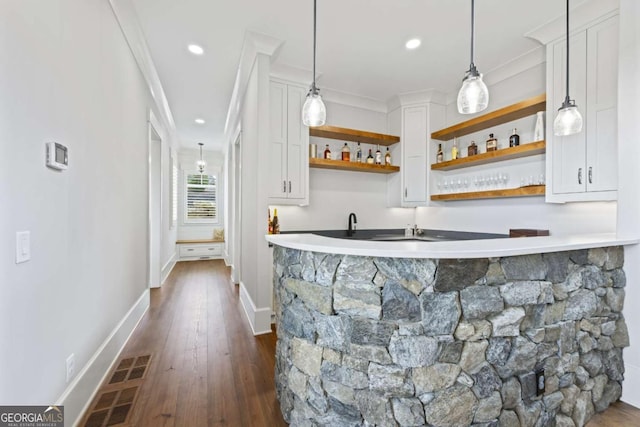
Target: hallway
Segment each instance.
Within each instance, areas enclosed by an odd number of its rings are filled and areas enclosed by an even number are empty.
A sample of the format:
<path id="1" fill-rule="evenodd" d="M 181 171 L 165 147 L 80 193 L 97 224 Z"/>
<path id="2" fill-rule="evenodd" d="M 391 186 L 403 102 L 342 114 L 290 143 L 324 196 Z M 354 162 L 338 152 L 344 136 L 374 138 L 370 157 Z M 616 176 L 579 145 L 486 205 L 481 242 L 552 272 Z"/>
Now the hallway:
<path id="1" fill-rule="evenodd" d="M 229 272 L 222 261 L 178 262 L 163 288 L 151 289 L 151 306 L 125 346 L 120 359 L 151 354 L 151 361 L 143 379 L 125 382 L 140 386 L 125 425 L 138 426 L 213 426 L 218 425 L 241 426 L 287 426 L 282 419 L 274 388 L 275 334 L 253 337 L 239 302 L 237 289 L 229 280 Z M 110 386 L 103 386 L 96 399 Z"/>
<path id="2" fill-rule="evenodd" d="M 91 406 L 92 411 L 102 397 L 126 387 L 138 387 L 129 401 L 130 413 L 123 415 L 123 423 L 109 425 L 140 426 L 189 426 L 285 426 L 275 395 L 274 376 L 275 334 L 254 337 L 239 302 L 237 288 L 229 281 L 229 272 L 222 260 L 210 261 L 178 262 L 163 288 L 151 289 L 151 306 L 124 348 L 119 361 L 147 355 L 151 356 L 147 372 L 141 373 L 141 378 L 131 379 L 118 384 L 104 384 Z M 596 415 L 587 427 L 619 427 L 640 425 L 640 410 L 619 401 L 602 414 Z M 102 411 L 95 409 L 92 414 L 104 412 L 101 422 L 95 417 L 81 425 L 98 426 L 107 424 L 111 412 L 103 407 Z M 115 377 L 110 372 L 106 382 Z"/>

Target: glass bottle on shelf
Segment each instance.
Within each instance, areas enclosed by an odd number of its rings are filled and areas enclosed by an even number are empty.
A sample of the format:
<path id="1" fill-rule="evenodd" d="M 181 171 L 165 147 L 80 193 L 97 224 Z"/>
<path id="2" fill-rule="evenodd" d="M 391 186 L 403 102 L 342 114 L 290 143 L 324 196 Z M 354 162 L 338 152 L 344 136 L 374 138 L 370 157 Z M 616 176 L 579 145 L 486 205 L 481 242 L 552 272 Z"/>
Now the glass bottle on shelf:
<path id="1" fill-rule="evenodd" d="M 455 160 L 459 157 L 458 156 L 459 153 L 457 143 L 457 140 L 454 136 L 453 145 L 451 151 L 451 160 Z"/>
<path id="2" fill-rule="evenodd" d="M 470 145 L 468 146 L 467 150 L 468 154 L 466 155 L 471 156 L 478 154 L 478 150 L 475 141 L 472 141 Z"/>
<path id="3" fill-rule="evenodd" d="M 509 138 L 509 145 L 510 147 L 514 147 L 519 146 L 519 136 L 517 133 L 517 128 L 514 128 L 512 132 L 512 134 Z"/>
<path id="4" fill-rule="evenodd" d="M 358 163 L 362 163 L 363 159 L 362 158 L 362 151 L 360 142 L 358 142 L 357 145 L 356 156 L 356 160 Z"/>
<path id="5" fill-rule="evenodd" d="M 326 144 L 326 149 L 325 147 L 323 158 L 326 159 L 331 159 L 331 152 L 328 144 Z"/>
<path id="6" fill-rule="evenodd" d="M 544 134 L 544 111 L 540 111 L 536 113 L 536 121 L 534 133 L 534 141 L 543 141 L 545 137 Z"/>
<path id="7" fill-rule="evenodd" d="M 385 155 L 385 165 L 391 165 L 391 155 L 389 149 L 389 147 L 387 147 Z"/>
<path id="8" fill-rule="evenodd" d="M 438 147 L 438 149 L 436 157 L 436 161 L 437 163 L 441 163 L 443 160 L 442 144 L 439 144 Z"/>
<path id="9" fill-rule="evenodd" d="M 345 141 L 343 148 L 342 147 L 341 157 L 342 161 L 350 161 L 350 150 L 346 142 Z"/>
<path id="10" fill-rule="evenodd" d="M 487 139 L 486 144 L 486 150 L 487 152 L 496 151 L 498 148 L 497 139 L 495 138 L 493 133 L 489 134 L 489 139 Z"/>
<path id="11" fill-rule="evenodd" d="M 372 154 L 372 150 L 370 149 L 369 148 L 369 153 L 367 157 L 366 162 L 368 164 L 374 164 L 374 158 Z"/>
<path id="12" fill-rule="evenodd" d="M 379 148 L 379 144 L 377 147 L 377 150 L 375 156 L 375 164 L 380 165 L 382 164 L 382 154 Z"/>

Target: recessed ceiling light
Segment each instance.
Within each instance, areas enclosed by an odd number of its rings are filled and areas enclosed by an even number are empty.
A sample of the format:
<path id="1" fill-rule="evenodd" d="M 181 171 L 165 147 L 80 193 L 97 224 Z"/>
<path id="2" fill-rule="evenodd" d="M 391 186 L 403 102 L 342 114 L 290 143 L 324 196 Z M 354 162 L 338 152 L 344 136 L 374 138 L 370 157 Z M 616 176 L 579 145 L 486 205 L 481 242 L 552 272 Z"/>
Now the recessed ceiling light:
<path id="1" fill-rule="evenodd" d="M 405 45 L 407 49 L 414 49 L 420 46 L 421 44 L 421 40 L 416 38 L 415 38 L 407 41 Z"/>
<path id="2" fill-rule="evenodd" d="M 197 118 L 193 121 L 195 121 L 195 123 L 200 124 L 204 124 L 205 122 L 205 120 L 201 118 Z"/>
<path id="3" fill-rule="evenodd" d="M 201 55 L 204 53 L 204 49 L 201 46 L 193 44 L 189 44 L 191 45 L 188 45 L 188 50 L 192 53 L 196 55 Z"/>

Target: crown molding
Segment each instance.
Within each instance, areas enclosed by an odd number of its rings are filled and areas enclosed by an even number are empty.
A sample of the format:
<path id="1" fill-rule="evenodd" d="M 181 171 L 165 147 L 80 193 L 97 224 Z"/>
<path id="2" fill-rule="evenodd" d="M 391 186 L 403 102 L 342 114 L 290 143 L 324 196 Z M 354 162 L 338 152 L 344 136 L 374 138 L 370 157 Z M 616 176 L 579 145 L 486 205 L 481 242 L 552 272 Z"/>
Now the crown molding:
<path id="1" fill-rule="evenodd" d="M 324 101 L 372 111 L 384 113 L 388 112 L 387 107 L 385 103 L 376 99 L 349 93 L 326 88 L 325 88 L 320 91 Z"/>
<path id="2" fill-rule="evenodd" d="M 594 21 L 602 18 L 606 15 L 618 13 L 619 5 L 619 0 L 588 0 L 569 11 L 570 13 L 570 24 L 573 31 L 583 28 Z M 559 9 L 560 15 L 556 18 L 526 33 L 525 37 L 533 39 L 545 45 L 559 38 L 564 37 L 566 30 L 566 17 L 564 13 L 564 8 Z"/>
<path id="3" fill-rule="evenodd" d="M 386 102 L 387 111 L 392 111 L 403 106 L 415 105 L 416 104 L 432 103 L 445 105 L 447 99 L 446 94 L 435 89 L 429 89 L 425 90 L 402 93 L 392 97 Z"/>
<path id="4" fill-rule="evenodd" d="M 288 65 L 277 63 L 272 63 L 270 69 L 270 76 L 273 78 L 301 85 L 302 86 L 310 86 L 311 82 L 311 71 L 294 67 Z M 319 79 L 322 74 L 317 72 L 316 79 Z"/>
<path id="5" fill-rule="evenodd" d="M 179 141 L 174 120 L 169 105 L 168 101 L 152 58 L 136 12 L 131 0 L 109 0 L 109 3 L 119 25 L 125 39 L 147 85 L 155 105 L 162 124 L 169 136 L 169 145 L 177 147 Z"/>

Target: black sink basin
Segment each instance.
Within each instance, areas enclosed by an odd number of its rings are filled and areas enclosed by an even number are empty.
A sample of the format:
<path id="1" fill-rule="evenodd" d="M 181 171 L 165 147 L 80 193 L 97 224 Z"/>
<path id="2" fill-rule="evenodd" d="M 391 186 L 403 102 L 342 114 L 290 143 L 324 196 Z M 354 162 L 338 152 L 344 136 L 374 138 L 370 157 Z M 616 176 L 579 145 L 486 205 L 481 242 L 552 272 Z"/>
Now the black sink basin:
<path id="1" fill-rule="evenodd" d="M 453 231 L 449 230 L 422 230 L 422 235 L 412 236 L 405 236 L 405 229 L 366 229 L 364 230 L 355 230 L 351 236 L 347 235 L 347 230 L 326 230 L 304 231 L 294 231 L 286 233 L 310 233 L 327 237 L 357 240 L 383 241 L 424 241 L 428 242 L 462 240 L 475 240 L 484 239 L 503 238 L 510 237 L 506 234 L 484 233 Z"/>

